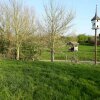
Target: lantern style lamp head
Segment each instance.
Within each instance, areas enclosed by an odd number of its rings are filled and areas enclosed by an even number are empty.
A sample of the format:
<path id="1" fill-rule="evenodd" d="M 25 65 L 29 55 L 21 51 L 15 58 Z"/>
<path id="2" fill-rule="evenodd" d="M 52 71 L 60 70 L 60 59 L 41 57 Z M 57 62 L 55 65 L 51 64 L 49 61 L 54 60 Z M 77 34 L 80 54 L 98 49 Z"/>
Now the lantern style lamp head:
<path id="1" fill-rule="evenodd" d="M 97 6 L 96 4 L 96 9 L 95 16 L 91 19 L 92 25 L 92 29 L 95 30 L 100 28 L 100 17 L 97 16 Z"/>

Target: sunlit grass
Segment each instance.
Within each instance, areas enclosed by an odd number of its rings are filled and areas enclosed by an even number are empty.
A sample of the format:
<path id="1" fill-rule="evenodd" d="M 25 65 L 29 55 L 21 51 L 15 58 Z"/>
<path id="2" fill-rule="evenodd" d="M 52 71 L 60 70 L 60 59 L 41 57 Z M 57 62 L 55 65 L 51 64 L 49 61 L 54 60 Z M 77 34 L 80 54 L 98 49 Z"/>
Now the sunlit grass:
<path id="1" fill-rule="evenodd" d="M 88 65 L 61 63 L 40 62 L 39 62 L 11 61 L 1 61 L 0 64 L 0 100 L 99 100 L 100 98 L 100 69 L 99 65 L 97 66 L 92 65 Z"/>
<path id="2" fill-rule="evenodd" d="M 56 53 L 55 51 L 55 60 L 66 60 L 66 56 L 67 58 L 67 60 L 72 60 L 70 59 L 74 56 L 76 56 L 77 59 L 81 61 L 85 61 L 83 60 L 88 61 L 94 61 L 95 53 L 94 54 L 95 48 L 94 46 L 79 45 L 79 51 L 77 52 L 69 52 L 68 50 L 68 46 L 64 48 L 61 48 L 57 51 L 60 51 Z M 43 60 L 46 59 L 46 60 L 50 59 L 50 52 L 46 51 L 44 51 L 41 56 L 40 58 Z M 100 46 L 96 47 L 98 48 L 97 53 L 97 60 L 100 61 Z"/>

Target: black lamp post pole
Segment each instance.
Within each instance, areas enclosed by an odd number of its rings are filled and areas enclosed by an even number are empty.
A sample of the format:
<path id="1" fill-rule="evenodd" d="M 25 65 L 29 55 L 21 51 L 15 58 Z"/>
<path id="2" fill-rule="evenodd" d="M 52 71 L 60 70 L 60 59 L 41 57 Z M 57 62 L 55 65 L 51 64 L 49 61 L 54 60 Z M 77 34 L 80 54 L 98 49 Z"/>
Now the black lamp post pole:
<path id="1" fill-rule="evenodd" d="M 95 66 L 97 63 L 97 29 L 95 29 Z"/>

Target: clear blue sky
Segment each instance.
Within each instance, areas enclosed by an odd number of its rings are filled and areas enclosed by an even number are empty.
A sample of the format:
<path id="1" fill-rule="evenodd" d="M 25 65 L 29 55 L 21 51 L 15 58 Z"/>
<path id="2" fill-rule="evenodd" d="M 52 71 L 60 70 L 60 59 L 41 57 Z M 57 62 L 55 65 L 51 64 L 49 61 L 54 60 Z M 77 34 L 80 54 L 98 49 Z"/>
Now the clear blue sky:
<path id="1" fill-rule="evenodd" d="M 75 11 L 76 12 L 76 16 L 73 22 L 74 26 L 73 25 L 73 30 L 75 30 L 77 34 L 81 34 L 84 33 L 94 35 L 94 32 L 91 28 L 91 18 L 94 16 L 95 12 L 95 7 L 97 3 L 98 5 L 98 14 L 100 17 L 100 0 L 55 0 L 56 2 L 62 5 L 64 5 L 65 9 L 71 9 Z M 47 3 L 48 0 L 27 0 L 26 4 L 30 6 L 33 6 L 34 7 L 36 11 L 39 16 L 43 13 L 43 4 Z M 98 33 L 100 32 L 99 30 Z"/>
<path id="2" fill-rule="evenodd" d="M 98 3 L 98 14 L 100 17 L 100 0 L 53 0 L 60 4 L 64 6 L 66 10 L 67 9 L 71 9 L 76 12 L 76 16 L 73 22 L 74 25 L 72 29 L 76 31 L 77 34 L 80 34 L 85 33 L 90 35 L 94 35 L 94 32 L 91 28 L 91 19 L 95 14 L 96 3 L 97 5 Z M 47 0 L 23 0 L 25 5 L 32 7 L 35 9 L 36 15 L 40 17 L 44 13 L 43 10 L 43 4 L 45 4 L 49 1 Z M 99 30 L 98 33 L 100 32 Z"/>

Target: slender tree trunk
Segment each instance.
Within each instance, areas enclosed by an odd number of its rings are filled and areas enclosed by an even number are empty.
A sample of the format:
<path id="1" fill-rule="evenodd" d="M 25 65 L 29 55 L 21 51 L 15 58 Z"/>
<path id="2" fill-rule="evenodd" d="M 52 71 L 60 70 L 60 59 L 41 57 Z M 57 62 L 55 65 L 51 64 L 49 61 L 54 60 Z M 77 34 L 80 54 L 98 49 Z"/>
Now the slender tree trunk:
<path id="1" fill-rule="evenodd" d="M 19 59 L 20 47 L 18 39 L 18 32 L 16 32 L 16 60 L 20 60 Z"/>
<path id="2" fill-rule="evenodd" d="M 54 62 L 54 51 L 52 47 L 51 50 L 51 62 Z"/>
<path id="3" fill-rule="evenodd" d="M 17 46 L 16 50 L 17 48 L 16 53 L 16 60 L 19 60 L 19 56 L 20 50 L 18 44 Z"/>
<path id="4" fill-rule="evenodd" d="M 51 54 L 51 62 L 54 62 L 55 55 L 54 54 L 54 42 L 52 43 Z"/>

